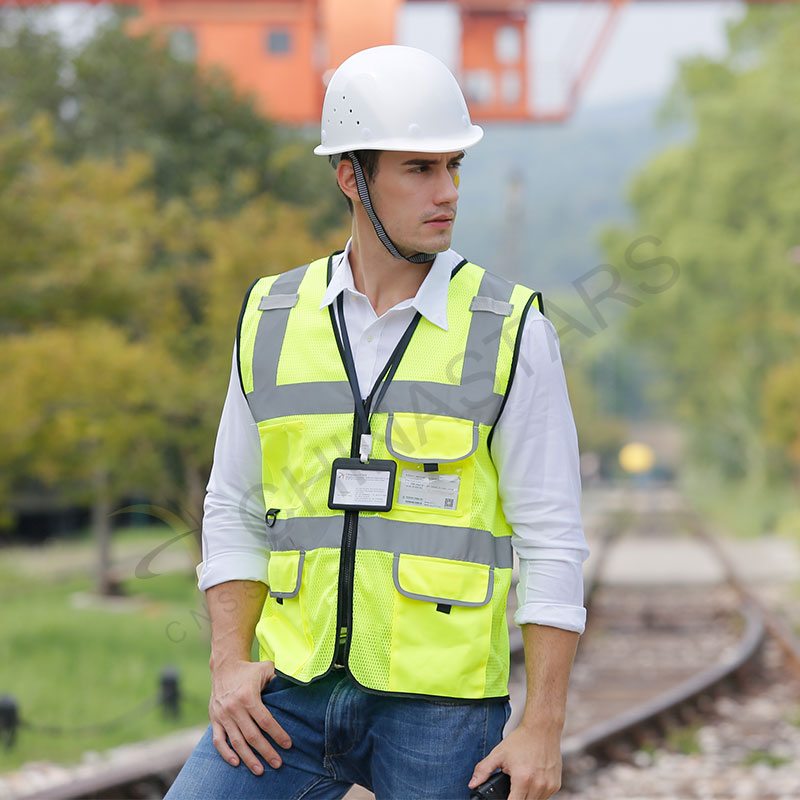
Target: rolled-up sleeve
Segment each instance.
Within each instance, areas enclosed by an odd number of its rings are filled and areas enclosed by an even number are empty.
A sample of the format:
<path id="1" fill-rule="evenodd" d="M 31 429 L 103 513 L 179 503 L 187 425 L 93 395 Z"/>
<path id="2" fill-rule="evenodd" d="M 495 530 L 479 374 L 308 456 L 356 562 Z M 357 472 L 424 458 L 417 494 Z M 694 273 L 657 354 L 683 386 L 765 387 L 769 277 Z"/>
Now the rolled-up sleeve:
<path id="1" fill-rule="evenodd" d="M 512 544 L 519 558 L 518 607 L 514 618 L 517 625 L 532 623 L 552 626 L 582 633 L 586 622 L 583 594 L 582 564 L 588 554 L 580 513 L 581 487 L 577 436 L 565 379 L 557 334 L 553 325 L 538 310 L 531 308 L 523 331 L 515 377 L 492 441 L 492 455 L 498 474 L 500 498 L 505 516 L 512 529 Z"/>
<path id="2" fill-rule="evenodd" d="M 213 464 L 205 498 L 202 531 L 202 562 L 197 568 L 199 589 L 204 591 L 217 584 L 231 580 L 252 580 L 266 583 L 269 554 L 266 538 L 265 511 L 262 488 L 260 442 L 257 428 L 239 382 L 235 349 L 230 379 L 216 439 Z"/>

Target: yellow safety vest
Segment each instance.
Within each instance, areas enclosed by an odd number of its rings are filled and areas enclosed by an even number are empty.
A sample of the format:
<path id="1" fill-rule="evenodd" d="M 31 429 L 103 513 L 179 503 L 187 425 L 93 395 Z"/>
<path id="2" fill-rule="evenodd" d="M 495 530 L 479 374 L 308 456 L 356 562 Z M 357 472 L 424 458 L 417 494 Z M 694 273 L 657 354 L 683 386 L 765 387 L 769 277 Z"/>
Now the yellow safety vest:
<path id="1" fill-rule="evenodd" d="M 371 417 L 372 458 L 397 462 L 391 511 L 333 511 L 327 504 L 333 459 L 358 455 L 353 397 L 339 348 L 333 306 L 319 308 L 330 277 L 331 257 L 253 283 L 240 316 L 238 347 L 241 384 L 260 433 L 269 552 L 268 593 L 256 630 L 261 660 L 273 660 L 278 674 L 304 684 L 324 676 L 339 663 L 362 688 L 382 693 L 472 699 L 507 696 L 509 651 L 506 604 L 512 569 L 511 531 L 500 506 L 497 475 L 489 450 L 494 426 L 502 410 L 515 369 L 522 325 L 531 303 L 541 295 L 508 281 L 465 261 L 453 270 L 448 293 L 447 332 L 421 317 L 385 395 Z"/>

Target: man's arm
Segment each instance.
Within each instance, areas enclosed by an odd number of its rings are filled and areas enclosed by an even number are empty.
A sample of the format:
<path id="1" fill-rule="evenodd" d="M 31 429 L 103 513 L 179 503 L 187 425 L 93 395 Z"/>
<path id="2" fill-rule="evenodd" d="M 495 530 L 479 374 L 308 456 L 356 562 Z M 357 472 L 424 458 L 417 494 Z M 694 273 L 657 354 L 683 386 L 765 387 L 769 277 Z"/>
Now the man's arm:
<path id="1" fill-rule="evenodd" d="M 214 744 L 221 756 L 236 767 L 240 757 L 254 774 L 262 774 L 263 767 L 251 748 L 255 749 L 274 769 L 281 765 L 280 757 L 261 731 L 266 731 L 283 749 L 291 746 L 290 738 L 265 707 L 260 697 L 262 689 L 274 675 L 274 663 L 269 661 L 251 662 L 250 655 L 255 626 L 259 618 L 266 594 L 266 587 L 261 581 L 233 580 L 212 586 L 206 592 L 211 625 L 211 652 L 210 663 L 212 686 L 209 708 Z"/>
<path id="2" fill-rule="evenodd" d="M 469 785 L 471 789 L 483 782 L 498 768 L 511 775 L 511 792 L 508 800 L 546 800 L 560 788 L 562 768 L 560 746 L 569 677 L 579 637 L 578 633 L 548 626 L 528 624 L 522 626 L 525 654 L 527 692 L 525 708 L 521 722 L 487 757 L 477 764 Z"/>
<path id="3" fill-rule="evenodd" d="M 270 765 L 277 767 L 281 762 L 277 753 L 259 728 L 267 732 L 280 747 L 291 745 L 290 739 L 265 708 L 260 696 L 262 689 L 274 674 L 273 662 L 250 662 L 250 656 L 255 628 L 265 599 L 268 552 L 265 534 L 260 445 L 257 429 L 238 380 L 237 358 L 234 352 L 228 390 L 218 431 L 203 518 L 203 562 L 198 587 L 206 592 L 211 624 L 211 654 L 210 663 L 212 686 L 209 708 L 214 744 L 221 756 L 236 766 L 241 759 L 256 775 L 264 770 L 253 750 L 259 752 Z"/>
<path id="4" fill-rule="evenodd" d="M 518 364 L 505 409 L 495 428 L 492 450 L 504 514 L 512 529 L 512 544 L 520 562 L 517 592 L 519 602 L 514 621 L 522 627 L 526 658 L 527 700 L 521 724 L 476 767 L 472 788 L 499 767 L 511 775 L 512 800 L 548 798 L 559 788 L 561 772 L 560 737 L 563 728 L 567 687 L 578 639 L 585 626 L 581 564 L 588 554 L 580 514 L 580 478 L 578 444 L 555 328 L 536 309 L 531 309 L 523 331 Z"/>

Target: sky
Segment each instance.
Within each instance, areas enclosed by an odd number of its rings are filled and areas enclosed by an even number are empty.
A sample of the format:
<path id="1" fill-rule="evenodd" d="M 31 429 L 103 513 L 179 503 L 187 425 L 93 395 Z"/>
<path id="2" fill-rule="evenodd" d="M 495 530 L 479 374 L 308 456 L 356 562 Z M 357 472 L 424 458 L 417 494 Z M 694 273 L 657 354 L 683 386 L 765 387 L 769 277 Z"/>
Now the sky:
<path id="1" fill-rule="evenodd" d="M 605 106 L 664 92 L 674 79 L 679 61 L 686 56 L 701 54 L 717 57 L 725 53 L 726 21 L 740 18 L 746 9 L 743 2 L 712 2 L 633 2 L 619 13 L 616 26 L 580 102 L 582 107 Z M 529 16 L 529 51 L 533 56 L 535 89 L 541 105 L 559 105 L 567 78 L 580 62 L 580 56 L 594 40 L 594 35 L 608 13 L 606 3 L 539 3 Z M 458 15 L 454 6 L 443 3 L 420 4 L 408 4 L 400 15 L 398 35 L 400 43 L 417 46 L 430 51 L 450 65 L 454 65 L 458 36 Z"/>

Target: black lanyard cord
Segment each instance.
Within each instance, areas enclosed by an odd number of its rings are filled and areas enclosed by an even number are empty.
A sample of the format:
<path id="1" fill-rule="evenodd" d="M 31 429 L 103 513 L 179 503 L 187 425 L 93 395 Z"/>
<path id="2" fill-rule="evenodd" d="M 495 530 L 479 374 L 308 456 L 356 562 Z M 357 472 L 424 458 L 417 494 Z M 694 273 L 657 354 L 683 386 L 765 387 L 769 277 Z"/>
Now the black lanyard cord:
<path id="1" fill-rule="evenodd" d="M 337 298 L 337 305 L 342 343 L 342 353 L 345 369 L 354 399 L 356 412 L 360 420 L 363 434 L 370 434 L 370 420 L 372 415 L 385 395 L 386 391 L 398 368 L 402 357 L 420 320 L 421 314 L 417 311 L 380 373 L 371 391 L 366 400 L 362 399 L 344 314 L 343 291 Z"/>

